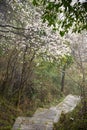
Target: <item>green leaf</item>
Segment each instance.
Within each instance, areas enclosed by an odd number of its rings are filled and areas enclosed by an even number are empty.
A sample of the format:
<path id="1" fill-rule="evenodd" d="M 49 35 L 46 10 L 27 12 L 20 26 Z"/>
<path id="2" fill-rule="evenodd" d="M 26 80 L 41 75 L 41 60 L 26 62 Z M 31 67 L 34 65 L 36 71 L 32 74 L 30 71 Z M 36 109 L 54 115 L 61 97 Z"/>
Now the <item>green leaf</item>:
<path id="1" fill-rule="evenodd" d="M 63 37 L 65 35 L 65 31 L 60 31 L 60 35 Z"/>

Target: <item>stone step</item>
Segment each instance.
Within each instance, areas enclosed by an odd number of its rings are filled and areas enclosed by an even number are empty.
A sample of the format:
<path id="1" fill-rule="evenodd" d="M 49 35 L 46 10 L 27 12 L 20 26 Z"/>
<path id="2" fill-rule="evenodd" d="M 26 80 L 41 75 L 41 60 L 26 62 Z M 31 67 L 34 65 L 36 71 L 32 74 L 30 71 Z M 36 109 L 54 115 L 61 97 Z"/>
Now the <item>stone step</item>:
<path id="1" fill-rule="evenodd" d="M 69 95 L 60 103 L 56 106 L 54 108 L 54 106 L 48 109 L 45 109 L 39 108 L 31 118 L 29 117 L 19 117 L 17 118 L 12 130 L 53 130 L 53 124 L 54 122 L 58 122 L 58 121 L 60 117 L 62 112 L 65 113 L 72 111 L 80 101 L 80 97 L 76 96 L 69 94 L 71 95 Z"/>

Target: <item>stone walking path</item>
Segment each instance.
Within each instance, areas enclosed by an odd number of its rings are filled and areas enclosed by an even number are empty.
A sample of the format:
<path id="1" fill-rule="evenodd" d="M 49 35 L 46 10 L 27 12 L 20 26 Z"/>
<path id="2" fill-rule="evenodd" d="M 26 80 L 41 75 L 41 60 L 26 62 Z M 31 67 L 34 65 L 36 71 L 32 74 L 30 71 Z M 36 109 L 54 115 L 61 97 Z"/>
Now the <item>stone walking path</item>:
<path id="1" fill-rule="evenodd" d="M 69 95 L 60 103 L 56 106 L 54 107 L 52 107 L 48 109 L 38 109 L 33 116 L 34 117 L 19 117 L 17 118 L 12 130 L 53 130 L 53 123 L 59 122 L 58 121 L 60 117 L 61 113 L 61 112 L 66 113 L 72 111 L 80 101 L 80 97 L 73 95 L 69 94 L 71 95 Z"/>

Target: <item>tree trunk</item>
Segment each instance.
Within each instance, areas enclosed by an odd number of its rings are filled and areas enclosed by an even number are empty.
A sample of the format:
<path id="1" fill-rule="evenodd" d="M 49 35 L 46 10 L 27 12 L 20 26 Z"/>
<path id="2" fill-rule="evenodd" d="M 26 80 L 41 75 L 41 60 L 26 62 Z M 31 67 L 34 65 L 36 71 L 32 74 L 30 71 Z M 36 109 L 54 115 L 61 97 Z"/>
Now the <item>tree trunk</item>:
<path id="1" fill-rule="evenodd" d="M 64 65 L 62 69 L 62 73 L 61 82 L 61 92 L 65 91 L 64 90 L 65 80 L 65 75 L 66 65 Z"/>

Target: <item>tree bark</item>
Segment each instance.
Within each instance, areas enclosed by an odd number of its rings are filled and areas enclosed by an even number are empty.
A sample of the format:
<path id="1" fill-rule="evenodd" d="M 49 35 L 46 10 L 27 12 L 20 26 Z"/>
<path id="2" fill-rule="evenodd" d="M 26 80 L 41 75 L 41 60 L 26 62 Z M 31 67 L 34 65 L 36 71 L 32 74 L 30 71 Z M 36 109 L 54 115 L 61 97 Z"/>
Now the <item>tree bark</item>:
<path id="1" fill-rule="evenodd" d="M 61 82 L 61 92 L 65 91 L 64 90 L 65 80 L 65 75 L 66 65 L 64 65 L 62 69 L 62 73 Z"/>

